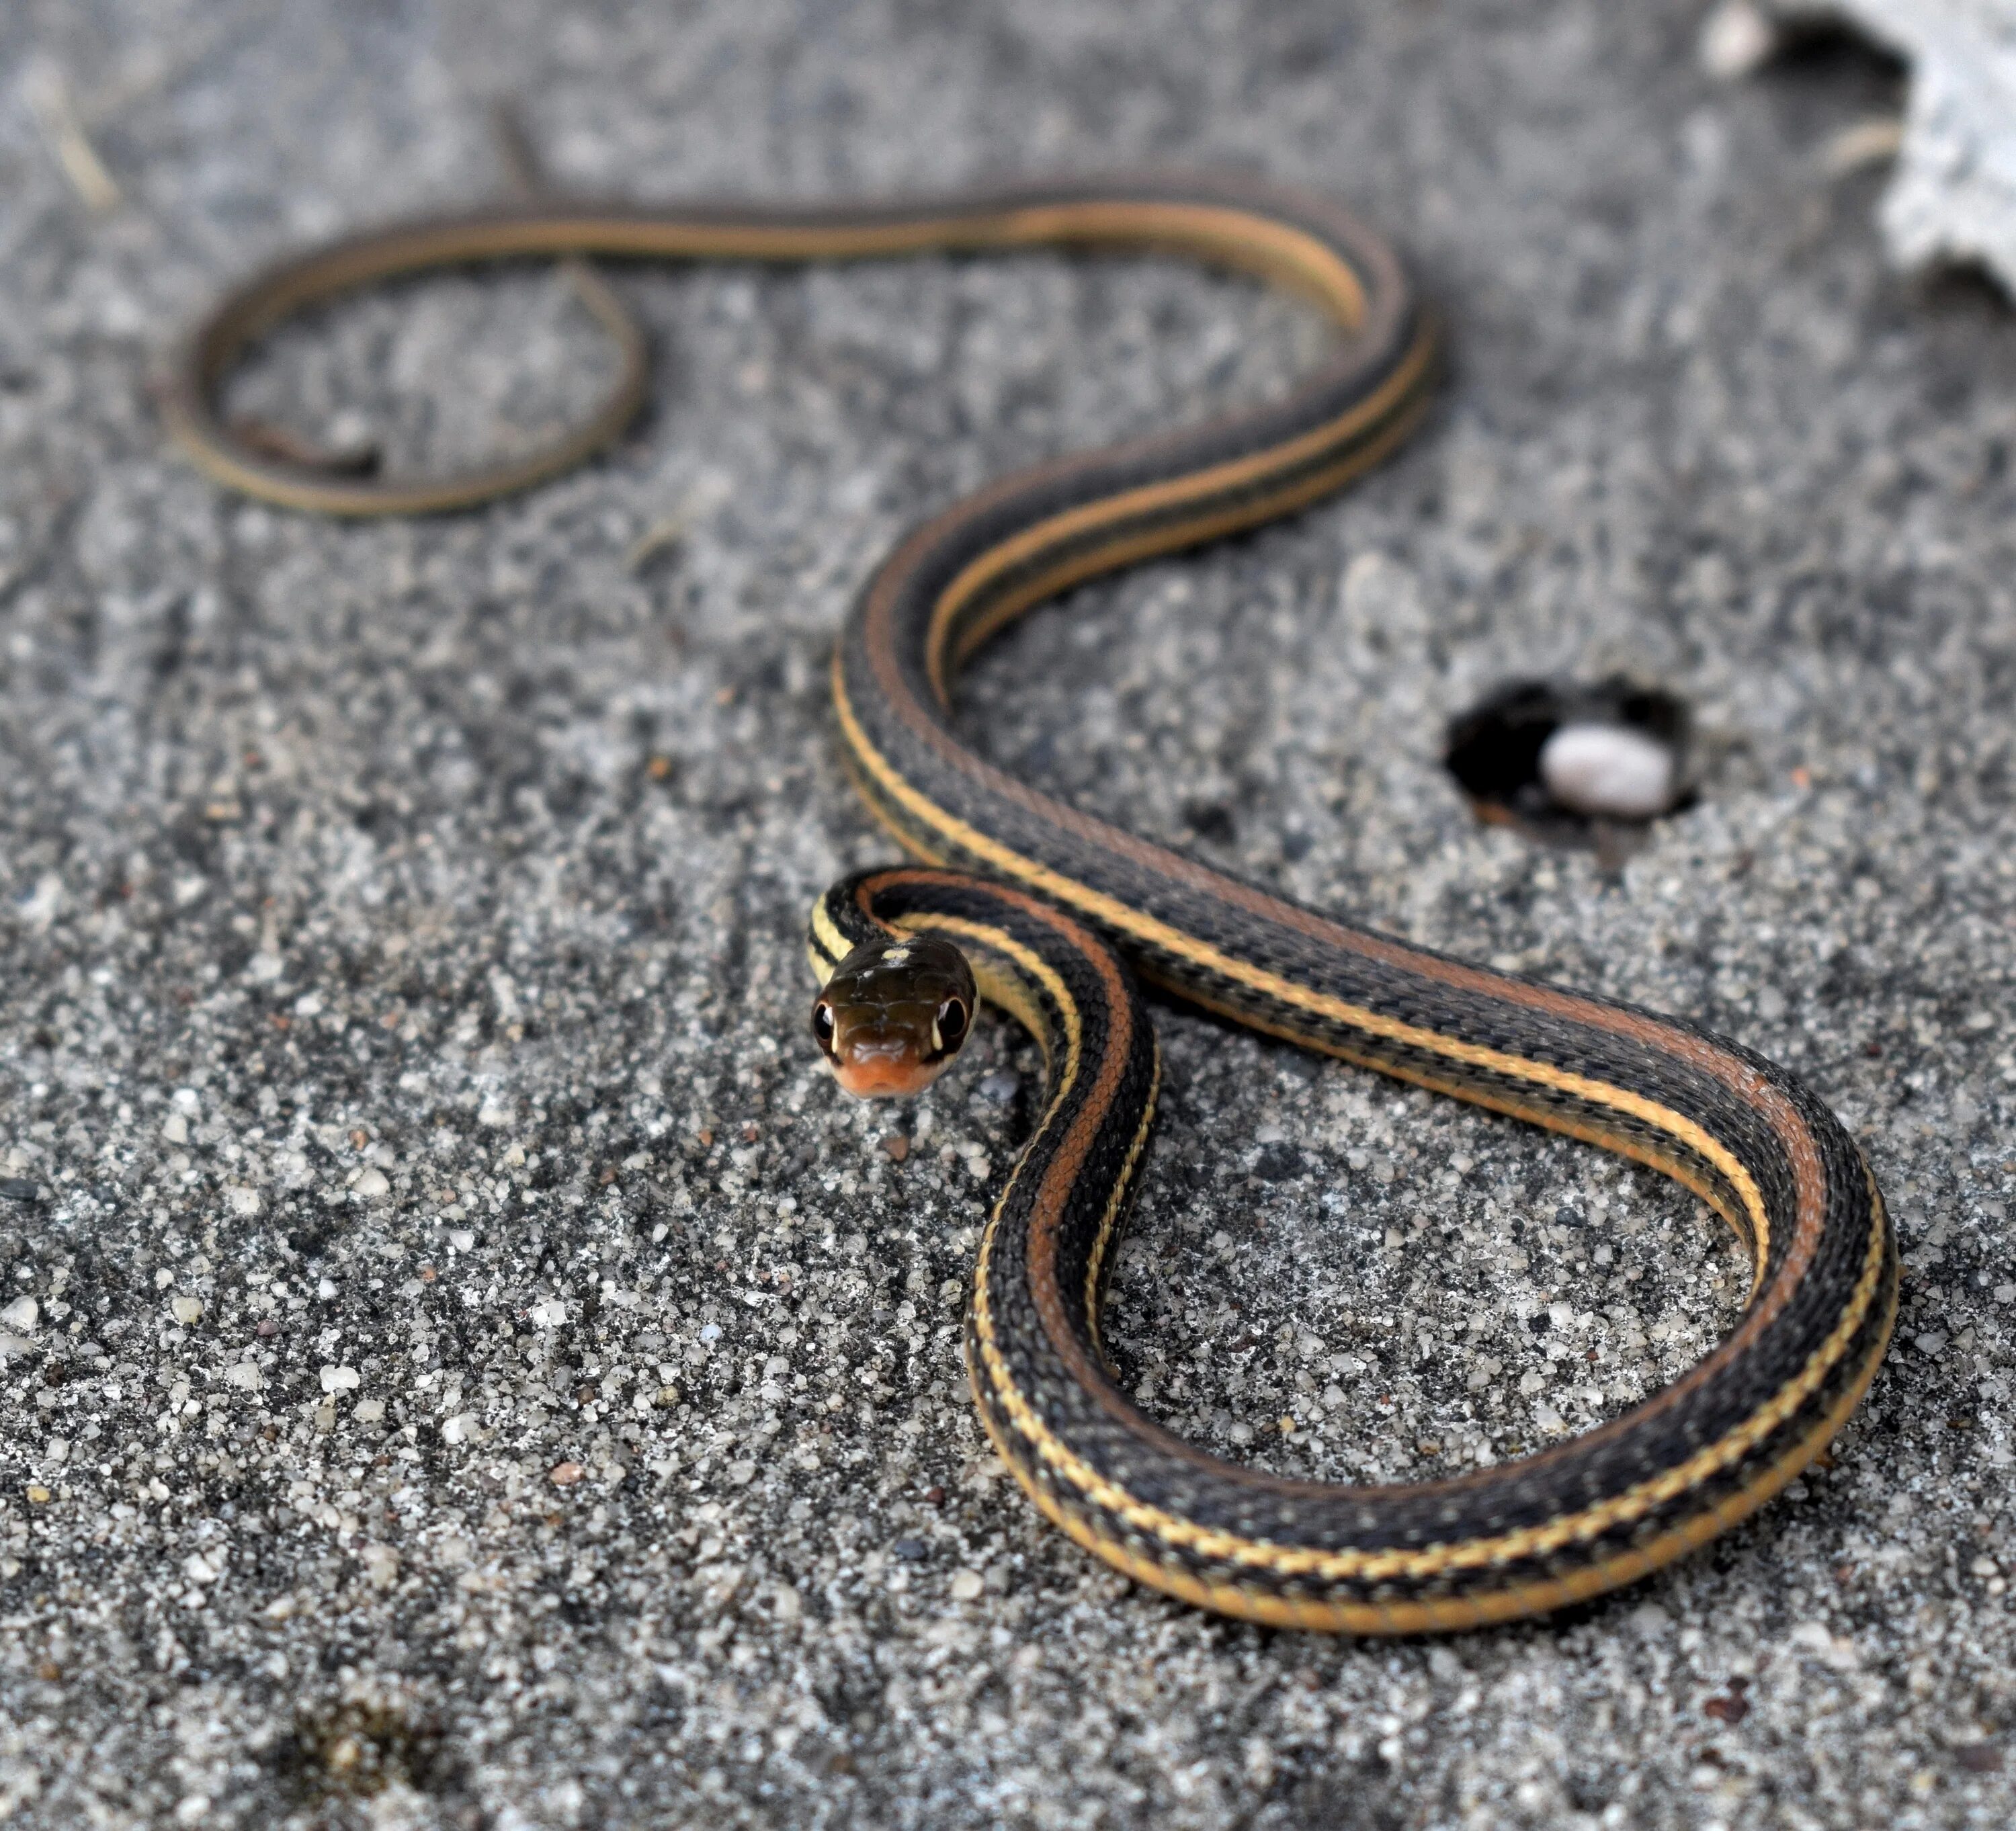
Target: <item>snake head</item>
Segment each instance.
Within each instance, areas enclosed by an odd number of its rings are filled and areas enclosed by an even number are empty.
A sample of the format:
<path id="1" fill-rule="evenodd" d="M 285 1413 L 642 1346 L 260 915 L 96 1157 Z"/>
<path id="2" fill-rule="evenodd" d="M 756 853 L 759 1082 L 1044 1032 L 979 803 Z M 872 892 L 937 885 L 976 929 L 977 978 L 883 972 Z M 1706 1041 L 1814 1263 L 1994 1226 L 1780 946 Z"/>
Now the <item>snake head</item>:
<path id="1" fill-rule="evenodd" d="M 866 943 L 846 956 L 832 972 L 814 1004 L 811 1017 L 813 1038 L 843 1088 L 858 1097 L 908 1096 L 923 1091 L 955 1056 L 969 1033 L 977 995 L 973 973 L 963 953 L 949 942 L 929 935 L 901 935 Z"/>

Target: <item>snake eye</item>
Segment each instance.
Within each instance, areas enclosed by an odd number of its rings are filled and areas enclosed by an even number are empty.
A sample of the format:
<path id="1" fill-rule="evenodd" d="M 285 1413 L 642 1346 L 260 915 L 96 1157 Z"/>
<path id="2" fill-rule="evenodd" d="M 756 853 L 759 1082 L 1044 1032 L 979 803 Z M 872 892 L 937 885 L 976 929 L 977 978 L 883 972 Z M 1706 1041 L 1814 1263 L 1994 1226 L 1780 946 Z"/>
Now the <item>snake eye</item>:
<path id="1" fill-rule="evenodd" d="M 966 1003 L 956 998 L 949 998 L 941 1004 L 933 1022 L 932 1043 L 934 1054 L 947 1054 L 957 1049 L 963 1040 L 970 1017 Z"/>
<path id="2" fill-rule="evenodd" d="M 816 1043 L 823 1053 L 832 1055 L 835 1030 L 834 1020 L 831 1007 L 822 999 L 815 1004 L 812 1015 L 812 1031 Z"/>

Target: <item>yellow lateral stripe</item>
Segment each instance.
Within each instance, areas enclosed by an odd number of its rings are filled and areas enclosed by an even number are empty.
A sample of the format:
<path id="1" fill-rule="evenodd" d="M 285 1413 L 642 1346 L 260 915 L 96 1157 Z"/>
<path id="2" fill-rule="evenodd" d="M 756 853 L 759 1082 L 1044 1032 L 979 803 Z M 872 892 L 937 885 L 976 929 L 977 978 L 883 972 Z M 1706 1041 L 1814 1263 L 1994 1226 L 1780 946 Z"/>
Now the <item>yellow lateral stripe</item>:
<path id="1" fill-rule="evenodd" d="M 819 944 L 825 948 L 831 959 L 824 972 L 820 972 L 816 959 L 814 966 L 823 986 L 833 968 L 852 950 L 852 946 L 831 915 L 823 896 L 814 907 L 811 926 Z"/>
<path id="2" fill-rule="evenodd" d="M 1159 1041 L 1150 1032 L 1152 1066 L 1150 1085 L 1141 1119 L 1131 1139 L 1090 1252 L 1085 1293 L 1085 1301 L 1091 1340 L 1103 1356 L 1102 1330 L 1098 1297 L 1100 1273 L 1111 1241 L 1145 1149 L 1158 1103 L 1161 1077 L 1161 1060 Z"/>
<path id="3" fill-rule="evenodd" d="M 837 707 L 848 746 L 880 788 L 917 818 L 1002 873 L 1090 915 L 1096 922 L 1264 993 L 1291 1007 L 1308 1010 L 1370 1034 L 1565 1093 L 1638 1118 L 1685 1142 L 1715 1166 L 1736 1190 L 1751 1218 L 1759 1264 L 1768 1257 L 1771 1226 L 1761 1192 L 1749 1171 L 1721 1141 L 1683 1114 L 1629 1090 L 1480 1045 L 1471 1044 L 1319 994 L 1216 949 L 1184 932 L 1021 855 L 939 807 L 902 777 L 872 745 L 854 711 L 842 678 L 835 675 Z"/>
<path id="4" fill-rule="evenodd" d="M 1687 1460 L 1591 1508 L 1505 1534 L 1477 1538 L 1419 1551 L 1330 1551 L 1283 1545 L 1209 1527 L 1141 1502 L 1071 1451 L 1037 1416 L 1010 1375 L 995 1343 L 983 1276 L 976 1293 L 976 1329 L 993 1387 L 1014 1424 L 1042 1459 L 1093 1505 L 1150 1538 L 1204 1559 L 1262 1569 L 1275 1575 L 1328 1580 L 1430 1579 L 1446 1573 L 1545 1556 L 1642 1517 L 1734 1464 L 1795 1413 L 1840 1359 L 1867 1315 L 1884 1270 L 1884 1236 L 1881 1225 L 1872 1227 L 1863 1269 L 1848 1308 L 1800 1372 L 1733 1430 Z M 1868 1359 L 1870 1372 L 1880 1355 L 1881 1344 Z"/>
<path id="5" fill-rule="evenodd" d="M 933 917 L 934 926 L 983 940 L 1013 959 L 1052 996 L 1065 1030 L 1065 1063 L 1035 1131 L 1039 1137 L 1076 1084 L 1082 1065 L 1082 1016 L 1060 976 L 1045 962 L 1017 938 L 999 930 L 958 918 Z M 1030 1153 L 1025 1149 L 1018 1157 L 1006 1185 L 993 1207 L 982 1236 L 977 1272 L 983 1286 L 992 1246 L 1003 1212 L 1030 1161 Z M 1042 1045 L 1047 1027 L 1028 1023 L 1031 1032 Z M 1017 1004 L 990 993 L 1003 1008 L 1016 1013 Z M 985 1306 L 984 1295 L 976 1302 L 976 1313 Z M 1017 988 L 1010 996 L 1019 1002 L 1021 995 Z M 1026 1005 L 1031 1016 L 1039 1015 Z M 1049 1052 L 1044 1044 L 1046 1063 Z"/>
<path id="6" fill-rule="evenodd" d="M 1243 504 L 1175 527 L 1151 529 L 1061 563 L 1001 599 L 960 636 L 952 661 L 956 667 L 1001 628 L 1029 608 L 1082 581 L 1161 554 L 1248 529 L 1321 498 L 1381 462 L 1413 428 L 1416 413 L 1402 409 L 1374 436 L 1351 450 L 1331 466 L 1304 478 L 1258 502 Z M 927 670 L 941 700 L 949 703 L 949 689 L 941 648 L 927 651 Z"/>
<path id="7" fill-rule="evenodd" d="M 1318 1039 L 1172 984 L 1168 988 L 1199 1006 L 1254 1030 L 1451 1098 L 1556 1131 L 1619 1157 L 1647 1164 L 1695 1195 L 1727 1225 L 1754 1264 L 1750 1297 L 1754 1297 L 1764 1278 L 1765 1257 L 1746 1230 L 1747 1218 L 1730 1212 L 1721 1192 L 1678 1156 L 1665 1154 L 1649 1143 L 1541 1105 L 1532 1105 L 1460 1080 L 1445 1079 L 1405 1063 L 1387 1061 L 1325 1039 Z M 1164 983 L 1149 973 L 1150 983 Z"/>
<path id="8" fill-rule="evenodd" d="M 1454 1631 L 1491 1624 L 1593 1596 L 1648 1574 L 1755 1512 L 1809 1466 L 1859 1404 L 1881 1358 L 1881 1347 L 1869 1357 L 1859 1376 L 1813 1429 L 1751 1482 L 1712 1510 L 1695 1516 L 1644 1546 L 1633 1547 L 1566 1574 L 1472 1595 L 1388 1603 L 1355 1603 L 1280 1595 L 1241 1585 L 1210 1582 L 1185 1570 L 1143 1556 L 1059 1503 L 1041 1486 L 998 1423 L 969 1369 L 982 1422 L 1003 1460 L 1045 1515 L 1083 1546 L 1126 1574 L 1186 1602 L 1276 1627 L 1384 1635 Z"/>
<path id="9" fill-rule="evenodd" d="M 988 549 L 976 557 L 945 588 L 934 606 L 926 640 L 927 668 L 941 698 L 947 690 L 942 672 L 943 650 L 951 623 L 967 603 L 991 580 L 1060 541 L 1160 509 L 1217 495 L 1298 462 L 1386 415 L 1425 380 L 1434 351 L 1433 333 L 1424 329 L 1406 359 L 1374 393 L 1313 430 L 1252 455 L 1060 512 Z M 1258 520 L 1272 519 L 1296 504 L 1285 500 L 1278 507 L 1236 509 L 1215 518 L 1201 518 L 1174 534 L 1159 530 L 1136 554 L 1121 548 L 1100 554 L 1090 567 L 1074 574 L 1067 570 L 1038 595 L 1045 595 L 1071 581 L 1175 544 L 1192 545 Z M 1312 493 L 1327 494 L 1336 484 L 1326 479 Z"/>

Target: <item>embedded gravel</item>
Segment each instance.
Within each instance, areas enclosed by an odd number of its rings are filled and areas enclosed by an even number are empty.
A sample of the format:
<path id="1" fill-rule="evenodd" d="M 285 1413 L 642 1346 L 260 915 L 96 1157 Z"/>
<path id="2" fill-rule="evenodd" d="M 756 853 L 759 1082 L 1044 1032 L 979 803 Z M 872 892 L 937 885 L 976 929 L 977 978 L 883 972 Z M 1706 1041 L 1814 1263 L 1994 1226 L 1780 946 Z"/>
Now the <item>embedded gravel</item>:
<path id="1" fill-rule="evenodd" d="M 1891 74 L 1836 49 L 1725 89 L 1698 73 L 1693 6 L 1083 3 L 269 5 L 251 0 L 21 0 L 0 24 L 0 1818 L 24 1826 L 2003 1826 L 2016 1787 L 2009 1211 L 2015 1178 L 2016 321 L 1985 287 L 1892 277 L 1865 225 L 1877 175 L 1830 176 L 1829 138 L 1895 100 Z M 171 329 L 260 258 L 344 225 L 500 189 L 484 105 L 515 94 L 556 181 L 589 192 L 826 194 L 1152 160 L 1251 166 L 1345 193 L 1406 240 L 1451 329 L 1446 404 L 1404 455 L 1351 496 L 1247 541 L 1087 589 L 1034 617 L 977 669 L 966 702 L 977 741 L 1032 780 L 1267 883 L 1433 944 L 1688 1014 L 1795 1064 L 1856 1129 L 1897 1211 L 1908 1267 L 1898 1347 L 1827 1463 L 1705 1554 L 1572 1615 L 1431 1644 L 1337 1641 L 1222 1623 L 1127 1585 L 1045 1525 L 986 1451 L 963 1388 L 957 1331 L 977 1226 L 1030 1117 L 1031 1054 L 996 1025 L 913 1107 L 846 1104 L 812 1058 L 800 928 L 821 886 L 887 851 L 850 798 L 827 721 L 823 666 L 851 591 L 911 520 L 1007 466 L 1276 387 L 1319 344 L 1297 308 L 1161 262 L 912 262 L 841 272 L 625 272 L 662 357 L 650 415 L 614 457 L 522 499 L 455 519 L 338 526 L 228 498 L 164 451 L 146 390 Z M 1736 1313 L 1744 1268 L 1690 1199 L 1604 1158 L 1166 1009 L 1167 1102 L 1114 1297 L 1113 1351 L 1148 1408 L 1197 1441 L 1284 1472 L 1386 1480 L 1489 1462 L 1611 1414 L 1689 1364 Z M 248 412 L 414 466 L 509 444 L 586 397 L 603 359 L 560 280 L 531 272 L 404 287 L 289 331 L 243 384 Z M 1507 677 L 1626 673 L 1685 696 L 1698 721 L 1700 797 L 1620 867 L 1477 826 L 1438 764 L 1443 724 Z"/>

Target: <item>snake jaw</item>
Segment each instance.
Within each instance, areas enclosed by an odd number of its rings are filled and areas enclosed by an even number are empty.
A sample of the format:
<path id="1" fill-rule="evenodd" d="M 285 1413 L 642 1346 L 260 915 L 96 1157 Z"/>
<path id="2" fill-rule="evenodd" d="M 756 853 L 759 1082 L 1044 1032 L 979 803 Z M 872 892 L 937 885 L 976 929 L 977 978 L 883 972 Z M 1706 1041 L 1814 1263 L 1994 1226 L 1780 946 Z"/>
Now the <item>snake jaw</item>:
<path id="1" fill-rule="evenodd" d="M 857 1098 L 908 1098 L 918 1094 L 935 1080 L 949 1058 L 931 1063 L 919 1059 L 912 1039 L 907 1037 L 876 1038 L 856 1036 L 850 1038 L 826 1058 L 830 1069 L 844 1090 Z"/>

